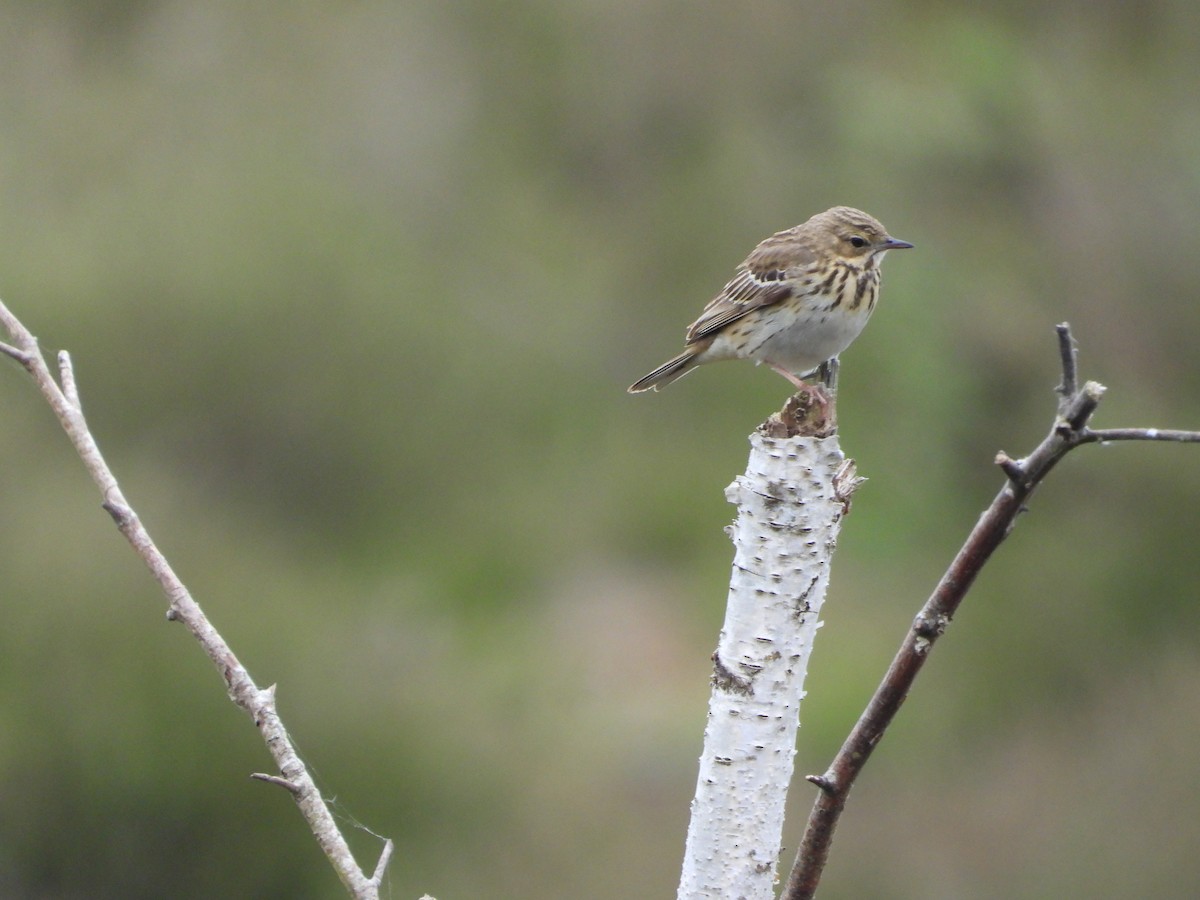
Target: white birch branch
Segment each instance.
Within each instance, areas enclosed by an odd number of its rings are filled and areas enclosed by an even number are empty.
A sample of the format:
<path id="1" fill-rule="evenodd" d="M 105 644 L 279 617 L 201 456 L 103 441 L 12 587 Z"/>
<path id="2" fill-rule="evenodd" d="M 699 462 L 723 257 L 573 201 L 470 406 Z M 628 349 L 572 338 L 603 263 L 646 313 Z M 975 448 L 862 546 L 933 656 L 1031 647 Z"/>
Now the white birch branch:
<path id="1" fill-rule="evenodd" d="M 0 343 L 0 352 L 23 364 L 54 411 L 103 498 L 103 506 L 161 586 L 169 602 L 168 619 L 181 622 L 202 647 L 221 675 L 230 699 L 252 717 L 278 767 L 280 776 L 252 776 L 288 789 L 322 849 L 351 896 L 363 900 L 378 900 L 380 885 L 394 845 L 387 839 L 374 873 L 369 877 L 360 870 L 326 803 L 295 748 L 277 712 L 274 685 L 260 689 L 182 583 L 133 510 L 104 459 L 85 420 L 69 355 L 65 351 L 58 353 L 60 387 L 42 355 L 36 337 L 0 301 L 0 322 L 11 336 L 13 344 Z"/>
<path id="2" fill-rule="evenodd" d="M 830 562 L 851 491 L 859 484 L 833 433 L 825 437 L 787 436 L 796 430 L 775 416 L 752 436 L 747 472 L 727 488 L 726 497 L 739 508 L 736 522 L 729 530 L 735 549 L 725 621 L 714 657 L 713 685 L 678 897 L 765 900 L 773 897 L 787 792 L 792 778 L 799 705 L 804 693 L 803 686 L 829 578 Z"/>

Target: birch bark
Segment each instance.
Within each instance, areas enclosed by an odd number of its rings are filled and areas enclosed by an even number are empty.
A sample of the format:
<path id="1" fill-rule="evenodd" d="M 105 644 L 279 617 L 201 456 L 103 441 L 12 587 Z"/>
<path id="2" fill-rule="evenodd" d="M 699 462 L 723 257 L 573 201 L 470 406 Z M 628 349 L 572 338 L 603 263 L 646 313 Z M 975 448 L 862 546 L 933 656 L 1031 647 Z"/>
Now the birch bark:
<path id="1" fill-rule="evenodd" d="M 840 449 L 835 433 L 825 437 L 786 436 L 776 416 L 752 435 L 748 469 L 727 488 L 726 497 L 738 507 L 737 520 L 728 530 L 735 546 L 726 617 L 714 657 L 713 686 L 678 898 L 773 898 L 787 790 L 792 778 L 799 705 L 804 693 L 803 684 L 829 580 L 830 562 L 851 490 L 859 483 Z"/>

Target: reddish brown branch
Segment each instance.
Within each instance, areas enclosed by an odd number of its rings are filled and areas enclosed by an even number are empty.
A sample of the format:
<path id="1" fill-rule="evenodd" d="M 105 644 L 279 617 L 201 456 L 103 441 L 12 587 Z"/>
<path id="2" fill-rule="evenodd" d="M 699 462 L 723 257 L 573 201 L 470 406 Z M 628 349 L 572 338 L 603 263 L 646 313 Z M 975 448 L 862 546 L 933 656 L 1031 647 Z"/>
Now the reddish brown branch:
<path id="1" fill-rule="evenodd" d="M 1057 326 L 1062 369 L 1058 415 L 1049 435 L 1026 458 L 1016 461 L 1001 451 L 996 460 L 1008 479 L 970 534 L 913 624 L 874 695 L 825 774 L 808 776 L 820 789 L 781 900 L 805 900 L 814 896 L 828 856 L 833 835 L 851 788 L 906 697 L 937 639 L 942 635 L 984 564 L 1008 535 L 1034 490 L 1069 451 L 1082 444 L 1111 440 L 1169 440 L 1200 443 L 1200 432 L 1135 429 L 1088 430 L 1087 424 L 1104 393 L 1104 386 L 1091 381 L 1078 388 L 1075 346 L 1067 323 Z"/>

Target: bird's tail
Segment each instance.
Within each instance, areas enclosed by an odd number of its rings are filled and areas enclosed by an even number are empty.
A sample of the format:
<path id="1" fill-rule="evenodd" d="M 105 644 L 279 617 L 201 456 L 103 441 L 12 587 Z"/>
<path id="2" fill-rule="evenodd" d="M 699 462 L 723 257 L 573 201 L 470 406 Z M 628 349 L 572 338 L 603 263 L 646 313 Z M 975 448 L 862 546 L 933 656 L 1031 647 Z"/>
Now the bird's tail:
<path id="1" fill-rule="evenodd" d="M 656 390 L 673 382 L 689 372 L 698 364 L 699 350 L 690 349 L 660 366 L 636 382 L 627 389 L 629 393 L 637 393 L 646 391 L 651 389 Z"/>

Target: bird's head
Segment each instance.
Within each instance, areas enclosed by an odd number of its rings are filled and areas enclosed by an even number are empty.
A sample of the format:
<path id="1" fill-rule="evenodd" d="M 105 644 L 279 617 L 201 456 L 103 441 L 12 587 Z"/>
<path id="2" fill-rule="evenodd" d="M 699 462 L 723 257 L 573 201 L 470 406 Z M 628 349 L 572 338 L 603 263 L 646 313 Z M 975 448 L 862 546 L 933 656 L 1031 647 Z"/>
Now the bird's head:
<path id="1" fill-rule="evenodd" d="M 876 265 L 888 250 L 912 248 L 913 244 L 890 237 L 882 224 L 872 216 L 859 210 L 848 207 L 835 207 L 813 217 L 807 224 L 831 253 L 844 259 L 857 267 Z"/>

